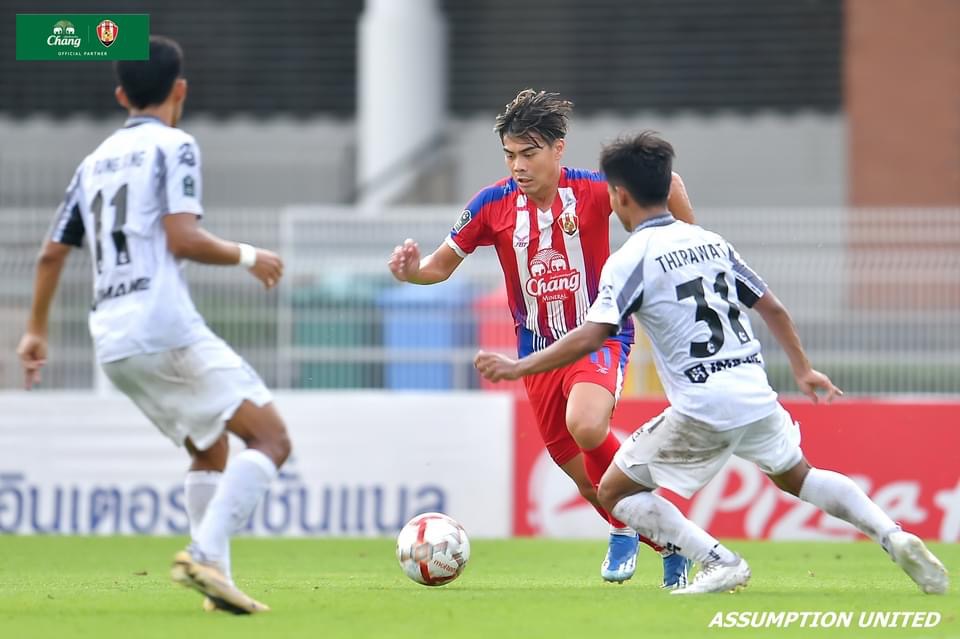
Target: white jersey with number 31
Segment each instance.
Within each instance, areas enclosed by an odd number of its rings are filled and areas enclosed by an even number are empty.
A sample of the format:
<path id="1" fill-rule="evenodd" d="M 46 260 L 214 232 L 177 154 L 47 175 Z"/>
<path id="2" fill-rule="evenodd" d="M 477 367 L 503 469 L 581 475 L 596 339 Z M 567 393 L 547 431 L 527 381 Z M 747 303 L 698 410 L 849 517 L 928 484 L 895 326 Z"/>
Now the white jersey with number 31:
<path id="1" fill-rule="evenodd" d="M 654 360 L 668 399 L 675 410 L 706 423 L 719 430 L 735 428 L 766 417 L 777 408 L 777 395 L 770 386 L 762 363 L 760 343 L 754 336 L 744 306 L 751 307 L 765 293 L 766 283 L 742 261 L 732 246 L 716 233 L 676 220 L 668 214 L 648 220 L 634 231 L 622 247 L 610 256 L 602 270 L 599 295 L 585 319 L 592 322 L 619 325 L 631 314 L 635 314 L 652 342 Z"/>
<path id="2" fill-rule="evenodd" d="M 91 252 L 94 272 L 93 303 L 89 323 L 98 359 L 104 363 L 138 354 L 153 353 L 186 346 L 212 334 L 192 302 L 179 260 L 169 251 L 162 217 L 171 213 L 202 214 L 199 151 L 193 137 L 152 117 L 133 117 L 81 162 L 66 192 L 51 231 L 51 240 L 80 247 L 86 237 Z"/>

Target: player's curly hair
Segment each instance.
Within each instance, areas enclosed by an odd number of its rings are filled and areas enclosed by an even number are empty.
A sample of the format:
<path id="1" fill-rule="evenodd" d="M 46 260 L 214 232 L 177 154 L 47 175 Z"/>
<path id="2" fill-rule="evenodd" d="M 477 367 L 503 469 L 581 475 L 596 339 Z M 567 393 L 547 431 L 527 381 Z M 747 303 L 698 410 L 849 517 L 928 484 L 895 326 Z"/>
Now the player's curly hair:
<path id="1" fill-rule="evenodd" d="M 564 99 L 557 93 L 524 89 L 505 108 L 504 112 L 497 116 L 494 129 L 502 141 L 507 136 L 525 140 L 539 147 L 538 137 L 550 145 L 566 136 L 568 118 L 574 103 Z"/>

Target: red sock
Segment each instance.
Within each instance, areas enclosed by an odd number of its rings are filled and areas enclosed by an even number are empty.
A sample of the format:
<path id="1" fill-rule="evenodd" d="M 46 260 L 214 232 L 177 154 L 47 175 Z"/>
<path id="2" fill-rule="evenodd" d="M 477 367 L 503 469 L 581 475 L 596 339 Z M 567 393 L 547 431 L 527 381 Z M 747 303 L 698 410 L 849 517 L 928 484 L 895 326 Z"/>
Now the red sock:
<path id="1" fill-rule="evenodd" d="M 588 477 L 595 487 L 599 485 L 600 480 L 613 460 L 614 456 L 619 448 L 620 443 L 612 431 L 611 431 L 603 442 L 595 448 L 587 450 L 581 448 L 584 458 L 584 465 Z M 597 512 L 614 527 L 622 528 L 628 526 L 597 505 Z M 658 552 L 664 549 L 651 540 L 641 535 L 639 540 Z"/>

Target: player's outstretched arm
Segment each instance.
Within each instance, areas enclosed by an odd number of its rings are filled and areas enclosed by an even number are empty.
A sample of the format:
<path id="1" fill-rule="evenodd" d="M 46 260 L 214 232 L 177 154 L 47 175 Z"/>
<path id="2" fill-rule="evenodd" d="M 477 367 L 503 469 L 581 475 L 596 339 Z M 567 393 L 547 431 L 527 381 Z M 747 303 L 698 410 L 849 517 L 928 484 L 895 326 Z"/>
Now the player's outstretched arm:
<path id="1" fill-rule="evenodd" d="M 164 216 L 163 221 L 167 239 L 167 247 L 174 256 L 200 263 L 216 265 L 239 265 L 247 267 L 249 271 L 269 289 L 277 285 L 283 273 L 283 261 L 278 255 L 270 251 L 224 240 L 208 232 L 198 225 L 198 217 L 191 213 L 177 213 Z"/>
<path id="2" fill-rule="evenodd" d="M 668 208 L 672 215 L 677 219 L 691 224 L 695 223 L 694 217 L 693 208 L 682 179 L 680 175 L 675 172 L 672 174 L 671 185 L 668 200 Z"/>
<path id="3" fill-rule="evenodd" d="M 41 381 L 41 369 L 47 360 L 47 341 L 49 309 L 56 291 L 63 267 L 72 247 L 68 244 L 47 240 L 42 247 L 37 259 L 33 298 L 26 331 L 19 342 L 17 353 L 23 367 L 25 376 L 25 388 L 29 390 L 34 385 Z"/>
<path id="4" fill-rule="evenodd" d="M 825 392 L 825 399 L 828 403 L 844 393 L 831 382 L 828 376 L 813 369 L 802 347 L 799 335 L 788 311 L 775 295 L 768 288 L 753 307 L 760 315 L 775 338 L 788 356 L 798 388 L 815 403 L 819 401 L 817 390 Z"/>
<path id="5" fill-rule="evenodd" d="M 418 245 L 414 240 L 408 239 L 401 245 L 395 247 L 388 262 L 388 266 L 393 276 L 399 281 L 422 285 L 435 284 L 446 280 L 464 260 L 444 242 L 432 254 L 422 259 Z"/>
<path id="6" fill-rule="evenodd" d="M 532 354 L 518 361 L 501 354 L 479 351 L 475 358 L 475 366 L 483 377 L 491 381 L 512 380 L 562 367 L 576 361 L 582 357 L 601 348 L 607 338 L 616 332 L 618 326 L 587 321 L 544 350 Z"/>

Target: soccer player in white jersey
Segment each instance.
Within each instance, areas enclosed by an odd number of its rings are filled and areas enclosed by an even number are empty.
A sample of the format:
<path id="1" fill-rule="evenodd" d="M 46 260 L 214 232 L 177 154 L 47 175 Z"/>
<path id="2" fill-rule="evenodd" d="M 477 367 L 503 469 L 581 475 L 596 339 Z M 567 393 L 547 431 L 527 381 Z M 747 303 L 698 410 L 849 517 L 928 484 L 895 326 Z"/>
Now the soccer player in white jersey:
<path id="1" fill-rule="evenodd" d="M 32 310 L 18 350 L 25 372 L 27 389 L 40 381 L 40 369 L 46 363 L 48 312 L 68 253 L 86 240 L 93 258 L 93 306 L 88 320 L 97 358 L 110 380 L 175 444 L 185 446 L 193 459 L 184 484 L 192 541 L 188 549 L 175 555 L 172 573 L 174 580 L 207 595 L 203 605 L 243 615 L 269 609 L 235 587 L 230 572 L 229 538 L 243 527 L 290 452 L 289 436 L 266 388 L 252 368 L 208 328 L 191 300 L 182 267 L 185 260 L 207 264 L 242 266 L 269 289 L 277 284 L 282 274 L 282 260 L 270 251 L 223 240 L 201 229 L 201 158 L 194 137 L 176 128 L 187 93 L 187 81 L 181 76 L 182 52 L 175 41 L 151 36 L 148 61 L 118 61 L 116 99 L 130 113 L 126 123 L 83 160 L 72 179 L 38 259 Z M 245 442 L 247 447 L 227 463 L 227 429 Z"/>
<path id="2" fill-rule="evenodd" d="M 882 546 L 924 592 L 943 594 L 949 585 L 946 569 L 917 537 L 901 530 L 852 480 L 842 474 L 811 467 L 801 452 L 799 427 L 779 403 L 763 368 L 761 349 L 742 306 L 756 310 L 789 357 L 797 386 L 815 402 L 822 391 L 827 402 L 841 394 L 828 377 L 812 368 L 788 312 L 761 279 L 720 235 L 672 218 L 666 207 L 674 152 L 671 145 L 649 132 L 607 146 L 600 157 L 613 210 L 631 236 L 606 262 L 600 280 L 600 291 L 583 324 L 549 347 L 518 361 L 496 354 L 480 352 L 475 360 L 478 369 L 488 380 L 512 379 L 562 366 L 595 349 L 634 314 L 652 341 L 656 366 L 671 406 L 624 441 L 601 481 L 598 493 L 603 506 L 638 532 L 697 561 L 701 567 L 693 583 L 671 594 L 722 592 L 745 586 L 751 574 L 747 562 L 688 519 L 670 502 L 651 491 L 662 486 L 688 498 L 712 479 L 732 454 L 756 463 L 781 489 L 849 523 Z"/>

